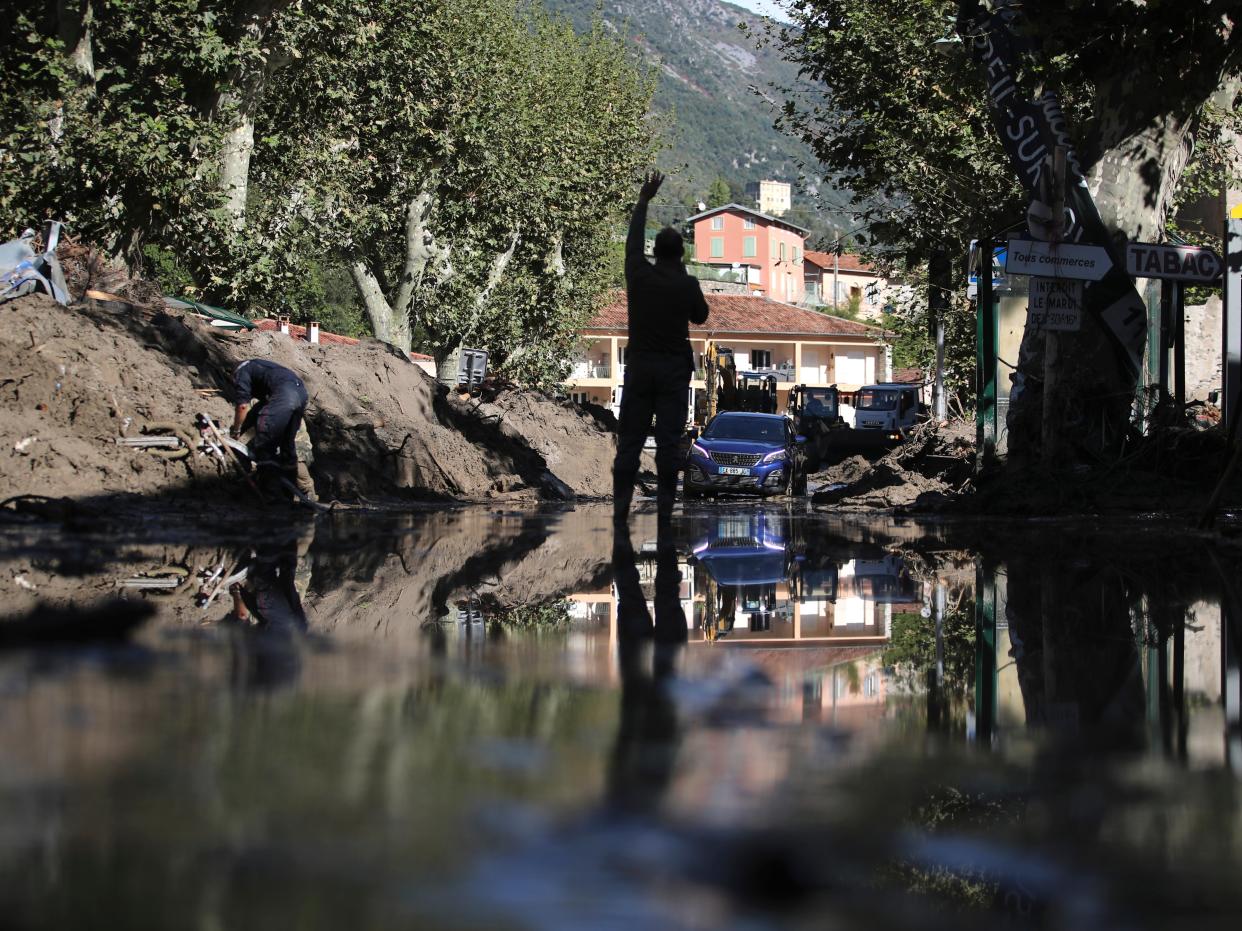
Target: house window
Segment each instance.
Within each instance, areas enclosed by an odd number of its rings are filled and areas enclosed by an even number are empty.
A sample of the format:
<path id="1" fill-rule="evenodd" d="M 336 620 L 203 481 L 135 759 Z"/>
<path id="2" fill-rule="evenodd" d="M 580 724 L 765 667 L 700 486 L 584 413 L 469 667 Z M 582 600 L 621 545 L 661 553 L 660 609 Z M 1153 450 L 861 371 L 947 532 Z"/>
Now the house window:
<path id="1" fill-rule="evenodd" d="M 745 236 L 743 239 L 743 257 L 756 257 L 757 244 L 755 236 Z"/>
<path id="2" fill-rule="evenodd" d="M 771 350 L 753 349 L 750 352 L 751 370 L 767 369 L 771 368 Z"/>
<path id="3" fill-rule="evenodd" d="M 715 258 L 722 258 L 724 255 L 724 237 L 711 237 L 710 244 L 710 257 Z"/>
<path id="4" fill-rule="evenodd" d="M 571 402 L 578 404 L 584 404 L 589 403 L 590 399 L 589 394 L 584 391 L 575 391 L 570 394 Z"/>
<path id="5" fill-rule="evenodd" d="M 801 255 L 800 248 L 794 245 L 793 250 L 793 260 L 794 264 L 801 264 Z"/>
<path id="6" fill-rule="evenodd" d="M 879 287 L 878 283 L 872 283 L 867 285 L 865 292 L 865 298 L 868 305 L 873 306 L 879 303 Z"/>
<path id="7" fill-rule="evenodd" d="M 724 224 L 723 219 L 724 221 L 723 215 L 717 215 L 711 218 L 711 230 L 723 230 Z"/>
<path id="8" fill-rule="evenodd" d="M 620 366 L 626 366 L 626 358 L 628 345 L 622 345 L 618 347 L 618 362 Z"/>
<path id="9" fill-rule="evenodd" d="M 783 262 L 786 258 L 786 246 L 784 242 L 779 243 L 779 259 Z"/>
<path id="10" fill-rule="evenodd" d="M 747 230 L 753 230 L 755 227 L 755 222 L 753 218 L 749 217 L 745 217 L 743 220 L 743 228 Z"/>

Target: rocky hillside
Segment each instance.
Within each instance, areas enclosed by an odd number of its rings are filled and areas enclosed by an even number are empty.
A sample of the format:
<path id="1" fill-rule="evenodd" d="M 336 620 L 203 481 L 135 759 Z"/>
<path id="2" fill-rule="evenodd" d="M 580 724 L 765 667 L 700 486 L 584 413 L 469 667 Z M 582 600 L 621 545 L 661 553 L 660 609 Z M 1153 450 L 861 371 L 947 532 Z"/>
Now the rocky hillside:
<path id="1" fill-rule="evenodd" d="M 801 174 L 816 174 L 816 164 L 805 146 L 774 129 L 775 108 L 781 99 L 770 85 L 788 85 L 796 80 L 796 72 L 772 46 L 758 47 L 755 39 L 739 30 L 739 22 L 748 25 L 755 36 L 761 35 L 761 17 L 721 0 L 602 0 L 605 23 L 630 39 L 646 60 L 659 68 L 660 80 L 655 102 L 658 110 L 675 115 L 675 131 L 664 161 L 668 167 L 689 166 L 669 181 L 673 197 L 694 199 L 702 195 L 718 175 L 740 188 L 747 182 L 767 178 L 790 181 L 798 191 Z M 568 15 L 578 29 L 586 28 L 602 1 L 597 0 L 543 0 L 547 8 Z M 834 203 L 833 195 L 825 191 L 827 202 Z"/>

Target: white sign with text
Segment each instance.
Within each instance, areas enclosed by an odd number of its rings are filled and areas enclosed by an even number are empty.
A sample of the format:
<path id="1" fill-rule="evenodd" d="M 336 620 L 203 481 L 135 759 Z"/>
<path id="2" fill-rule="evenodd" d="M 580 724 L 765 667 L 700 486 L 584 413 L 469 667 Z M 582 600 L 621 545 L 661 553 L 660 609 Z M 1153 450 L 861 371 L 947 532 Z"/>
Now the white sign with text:
<path id="1" fill-rule="evenodd" d="M 1028 312 L 1028 323 L 1038 328 L 1051 331 L 1077 331 L 1081 329 L 1083 284 L 1078 280 L 1032 277 L 1030 281 Z"/>

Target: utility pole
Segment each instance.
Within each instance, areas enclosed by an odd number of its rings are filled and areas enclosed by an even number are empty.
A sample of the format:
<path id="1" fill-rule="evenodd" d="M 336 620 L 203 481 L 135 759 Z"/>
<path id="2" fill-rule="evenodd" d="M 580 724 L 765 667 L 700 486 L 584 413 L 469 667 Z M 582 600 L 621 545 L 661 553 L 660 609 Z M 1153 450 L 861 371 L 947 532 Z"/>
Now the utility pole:
<path id="1" fill-rule="evenodd" d="M 935 365 L 932 404 L 934 416 L 938 422 L 947 418 L 947 402 L 944 389 L 945 317 L 950 305 L 950 294 L 952 287 L 952 263 L 946 250 L 938 249 L 930 257 L 928 271 L 928 299 L 929 316 L 935 341 Z"/>
<path id="2" fill-rule="evenodd" d="M 842 245 L 841 240 L 839 237 L 834 244 L 833 273 L 833 306 L 834 312 L 838 310 L 839 288 L 838 280 L 839 278 L 839 260 L 841 253 Z"/>
<path id="3" fill-rule="evenodd" d="M 1050 329 L 1045 332 L 1045 349 L 1041 441 L 1041 458 L 1045 468 L 1054 468 L 1062 459 L 1060 446 L 1061 430 L 1060 418 L 1064 415 L 1064 406 L 1060 397 L 1059 360 L 1060 341 L 1058 332 Z M 1048 200 L 1051 207 L 1051 219 L 1049 225 L 1049 237 L 1054 246 L 1061 241 L 1064 229 L 1066 184 L 1066 148 L 1058 145 L 1052 152 L 1052 176 Z"/>

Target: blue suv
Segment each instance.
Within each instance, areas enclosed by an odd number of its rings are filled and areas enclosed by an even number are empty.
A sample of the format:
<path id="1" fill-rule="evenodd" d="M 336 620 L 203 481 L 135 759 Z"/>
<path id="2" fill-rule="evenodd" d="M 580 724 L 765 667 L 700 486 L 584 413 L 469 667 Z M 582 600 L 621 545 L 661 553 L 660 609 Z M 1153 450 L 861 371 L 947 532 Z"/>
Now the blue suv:
<path id="1" fill-rule="evenodd" d="M 805 438 L 795 435 L 792 420 L 782 415 L 724 411 L 709 422 L 701 436 L 693 437 L 686 464 L 683 491 L 684 497 L 698 497 L 706 493 L 805 494 L 807 481 L 804 449 Z"/>

